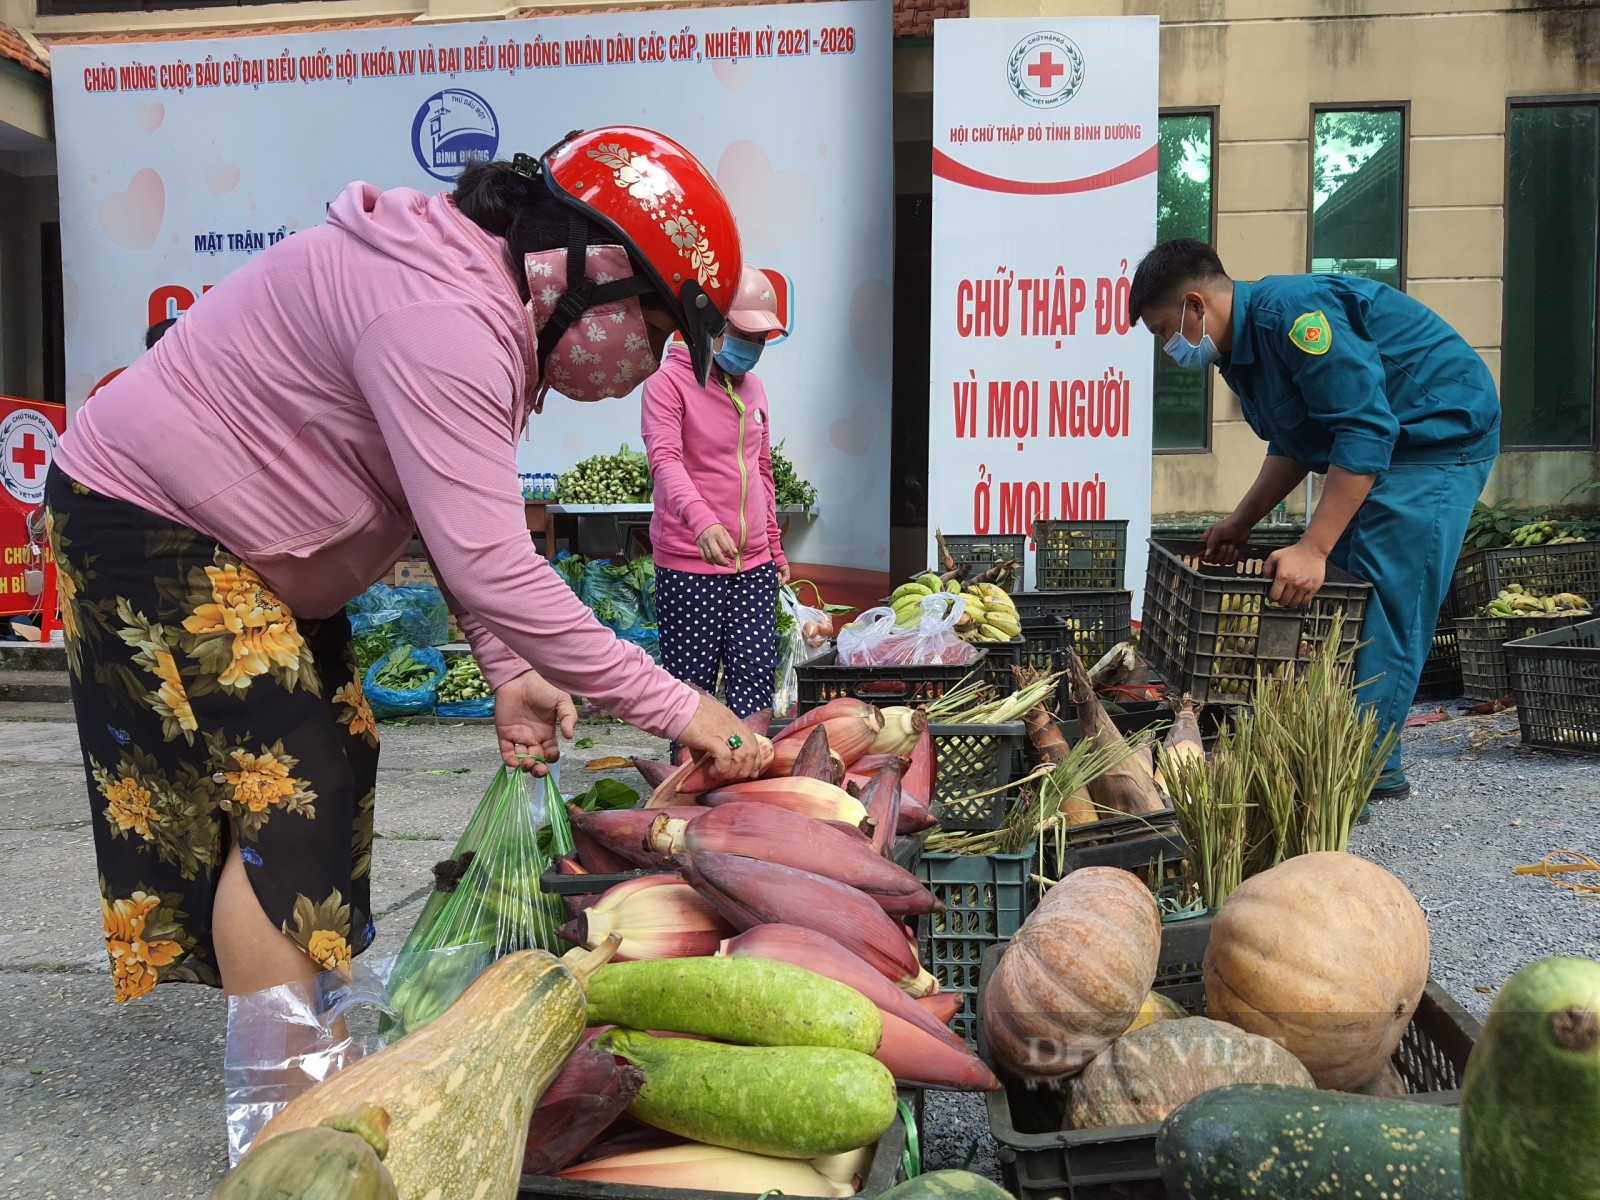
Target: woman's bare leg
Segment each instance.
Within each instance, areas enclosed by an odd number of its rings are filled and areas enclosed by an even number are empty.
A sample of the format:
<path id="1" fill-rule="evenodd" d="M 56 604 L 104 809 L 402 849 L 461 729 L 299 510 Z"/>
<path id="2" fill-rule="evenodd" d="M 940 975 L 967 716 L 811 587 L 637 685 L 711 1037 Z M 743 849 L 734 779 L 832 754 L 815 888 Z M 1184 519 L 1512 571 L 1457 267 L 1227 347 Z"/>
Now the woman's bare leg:
<path id="1" fill-rule="evenodd" d="M 317 976 L 323 970 L 273 924 L 266 915 L 248 879 L 237 844 L 228 851 L 216 889 L 212 922 L 213 947 L 226 996 L 242 995 Z"/>

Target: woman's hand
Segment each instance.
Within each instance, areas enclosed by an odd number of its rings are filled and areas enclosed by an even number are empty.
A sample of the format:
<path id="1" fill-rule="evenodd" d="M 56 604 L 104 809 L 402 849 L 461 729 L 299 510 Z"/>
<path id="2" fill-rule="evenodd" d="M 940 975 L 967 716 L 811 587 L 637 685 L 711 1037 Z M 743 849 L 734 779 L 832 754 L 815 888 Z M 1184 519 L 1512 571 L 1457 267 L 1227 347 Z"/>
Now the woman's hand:
<path id="1" fill-rule="evenodd" d="M 701 557 L 706 563 L 723 567 L 733 567 L 737 560 L 738 550 L 727 530 L 720 522 L 705 530 L 697 539 L 697 544 Z"/>
<path id="2" fill-rule="evenodd" d="M 539 758 L 551 763 L 560 757 L 558 735 L 569 740 L 574 736 L 578 715 L 570 697 L 546 681 L 535 671 L 530 670 L 498 687 L 495 693 L 495 720 L 500 751 L 507 766 L 530 770 L 540 777 L 548 773 L 547 767 L 533 760 Z"/>
<path id="3" fill-rule="evenodd" d="M 780 586 L 787 586 L 791 580 L 791 570 L 788 564 L 785 563 L 777 568 L 777 576 Z"/>
<path id="4" fill-rule="evenodd" d="M 717 778 L 730 781 L 754 778 L 770 763 L 770 754 L 764 754 L 763 742 L 728 709 L 712 697 L 702 693 L 694 716 L 677 738 L 679 744 L 710 758 L 713 763 L 713 773 Z M 738 741 L 737 749 L 730 742 Z"/>

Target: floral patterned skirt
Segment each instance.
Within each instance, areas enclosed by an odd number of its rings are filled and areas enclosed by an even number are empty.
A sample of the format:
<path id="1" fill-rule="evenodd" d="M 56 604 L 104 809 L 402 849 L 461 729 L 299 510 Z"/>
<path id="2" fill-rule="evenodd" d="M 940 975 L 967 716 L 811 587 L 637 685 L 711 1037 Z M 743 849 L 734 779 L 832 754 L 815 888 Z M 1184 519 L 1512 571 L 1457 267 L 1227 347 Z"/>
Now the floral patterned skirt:
<path id="1" fill-rule="evenodd" d="M 369 879 L 378 748 L 377 726 L 362 690 L 346 617 L 300 621 L 239 558 L 199 533 L 134 505 L 95 494 L 52 468 L 47 488 L 47 523 L 58 575 L 68 666 L 91 806 L 106 944 L 119 1002 L 131 999 L 168 980 L 220 984 L 212 943 L 212 907 L 221 864 L 234 845 L 239 846 L 248 877 L 268 917 L 323 968 L 343 967 L 373 940 Z"/>

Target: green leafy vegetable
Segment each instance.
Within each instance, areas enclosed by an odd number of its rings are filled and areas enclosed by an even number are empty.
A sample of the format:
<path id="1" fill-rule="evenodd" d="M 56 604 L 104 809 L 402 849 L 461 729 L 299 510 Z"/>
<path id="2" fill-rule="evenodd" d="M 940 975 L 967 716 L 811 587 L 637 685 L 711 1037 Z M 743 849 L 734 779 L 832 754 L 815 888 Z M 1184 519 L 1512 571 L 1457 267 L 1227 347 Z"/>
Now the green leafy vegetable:
<path id="1" fill-rule="evenodd" d="M 780 508 L 798 506 L 809 515 L 811 509 L 815 506 L 818 496 L 816 488 L 809 482 L 799 477 L 792 463 L 782 452 L 784 442 L 780 441 L 771 451 L 772 466 L 776 506 Z"/>

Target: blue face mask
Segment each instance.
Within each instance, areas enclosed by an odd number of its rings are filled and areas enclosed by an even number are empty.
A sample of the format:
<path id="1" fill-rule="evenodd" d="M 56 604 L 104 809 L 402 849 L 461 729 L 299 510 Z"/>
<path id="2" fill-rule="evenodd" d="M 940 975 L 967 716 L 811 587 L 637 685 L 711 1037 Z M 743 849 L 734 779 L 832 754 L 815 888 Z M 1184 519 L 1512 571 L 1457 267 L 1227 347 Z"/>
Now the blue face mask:
<path id="1" fill-rule="evenodd" d="M 729 374 L 735 376 L 742 376 L 750 372 L 758 362 L 762 354 L 763 344 L 746 341 L 740 338 L 729 336 L 724 339 L 723 347 L 715 353 L 715 360 L 720 367 Z"/>
<path id="2" fill-rule="evenodd" d="M 1185 300 L 1180 319 L 1179 329 L 1168 339 L 1163 348 L 1179 367 L 1193 369 L 1203 369 L 1215 363 L 1220 357 L 1220 353 L 1204 326 L 1204 313 L 1201 314 L 1202 334 L 1199 343 L 1191 343 L 1182 335 L 1182 314 L 1186 314 L 1188 304 Z"/>

